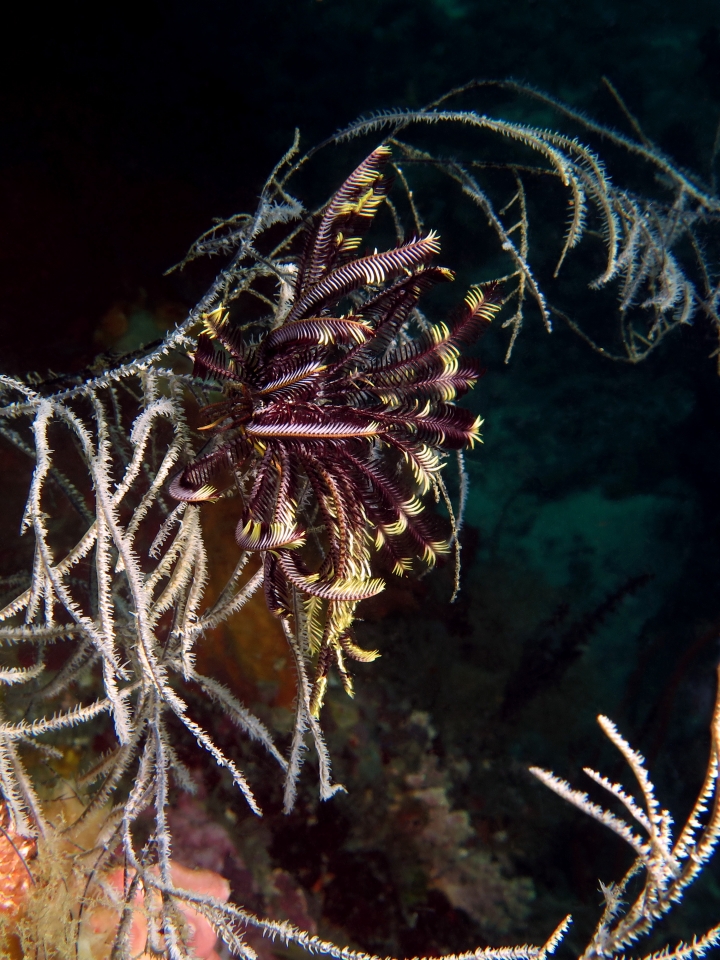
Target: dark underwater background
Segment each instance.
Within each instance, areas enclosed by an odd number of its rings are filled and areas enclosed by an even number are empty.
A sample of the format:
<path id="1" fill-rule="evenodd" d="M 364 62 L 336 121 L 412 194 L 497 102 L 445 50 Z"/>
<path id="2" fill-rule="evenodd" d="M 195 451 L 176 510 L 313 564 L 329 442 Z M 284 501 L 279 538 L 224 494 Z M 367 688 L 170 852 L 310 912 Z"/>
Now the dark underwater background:
<path id="1" fill-rule="evenodd" d="M 606 712 L 649 761 L 662 801 L 682 824 L 705 770 L 720 630 L 720 383 L 713 330 L 701 316 L 637 367 L 603 360 L 565 327 L 549 335 L 532 316 L 506 366 L 507 331 L 491 328 L 480 348 L 487 372 L 469 402 L 485 417 L 484 444 L 467 457 L 471 486 L 463 545 L 462 593 L 451 606 L 452 574 L 448 566 L 419 581 L 396 582 L 367 610 L 357 638 L 383 651 L 378 663 L 359 667 L 355 701 L 334 690 L 324 716 L 337 776 L 350 792 L 320 806 L 309 776 L 297 812 L 283 818 L 274 784 L 261 785 L 270 768 L 237 745 L 269 809 L 258 826 L 211 770 L 204 773 L 204 802 L 178 803 L 179 849 L 198 865 L 208 844 L 241 901 L 374 953 L 409 956 L 544 939 L 568 911 L 577 918 L 567 943 L 580 949 L 602 906 L 598 883 L 619 879 L 630 862 L 621 842 L 532 781 L 527 765 L 547 766 L 580 786 L 586 763 L 617 779 L 625 774 L 593 720 Z M 648 135 L 679 164 L 708 179 L 720 110 L 720 4 L 713 2 L 568 0 L 300 0 L 147 2 L 5 12 L 0 120 L 0 373 L 77 372 L 103 349 L 126 350 L 155 339 L 182 317 L 203 291 L 203 274 L 163 276 L 214 218 L 253 208 L 265 177 L 299 129 L 307 147 L 364 112 L 395 106 L 417 107 L 472 77 L 513 78 L 532 84 L 609 124 L 623 123 L 600 78 L 608 76 Z M 203 655 L 207 663 L 275 727 L 287 726 L 292 689 L 272 622 L 260 610 L 240 640 L 227 631 Z M 655 944 L 701 932 L 720 919 L 720 866 L 715 865 L 665 924 Z M 475 240 L 462 234 L 447 238 L 446 265 L 466 269 Z M 217 534 L 232 552 L 232 523 Z"/>

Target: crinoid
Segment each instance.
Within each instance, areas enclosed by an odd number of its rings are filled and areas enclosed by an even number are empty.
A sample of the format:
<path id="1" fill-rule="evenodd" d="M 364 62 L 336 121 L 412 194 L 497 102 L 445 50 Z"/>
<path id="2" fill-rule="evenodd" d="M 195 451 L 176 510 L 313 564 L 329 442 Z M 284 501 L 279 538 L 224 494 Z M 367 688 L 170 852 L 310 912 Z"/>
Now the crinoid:
<path id="1" fill-rule="evenodd" d="M 373 660 L 377 652 L 361 650 L 352 640 L 351 627 L 357 603 L 383 590 L 384 581 L 371 575 L 372 547 L 389 560 L 396 575 L 408 571 L 417 555 L 430 565 L 451 546 L 436 517 L 427 511 L 421 497 L 431 489 L 444 493 L 439 474 L 442 451 L 462 449 L 476 441 L 481 419 L 453 402 L 473 386 L 480 373 L 475 359 L 460 358 L 460 346 L 474 341 L 499 307 L 496 286 L 472 288 L 452 324 L 427 325 L 415 311 L 420 295 L 435 284 L 453 279 L 451 271 L 428 264 L 441 248 L 435 232 L 414 237 L 390 250 L 357 256 L 362 238 L 391 185 L 384 172 L 391 151 L 385 146 L 376 149 L 349 177 L 306 231 L 289 304 L 257 342 L 248 342 L 221 309 L 208 316 L 194 356 L 194 374 L 222 382 L 225 398 L 203 410 L 212 434 L 209 449 L 187 466 L 170 486 L 173 497 L 192 502 L 216 497 L 215 477 L 229 471 L 244 503 L 235 536 L 241 549 L 263 553 L 265 594 L 270 609 L 284 620 L 303 618 L 318 659 L 311 704 L 315 714 L 321 706 L 329 665 L 334 658 L 348 693 L 353 689 L 342 659 Z"/>

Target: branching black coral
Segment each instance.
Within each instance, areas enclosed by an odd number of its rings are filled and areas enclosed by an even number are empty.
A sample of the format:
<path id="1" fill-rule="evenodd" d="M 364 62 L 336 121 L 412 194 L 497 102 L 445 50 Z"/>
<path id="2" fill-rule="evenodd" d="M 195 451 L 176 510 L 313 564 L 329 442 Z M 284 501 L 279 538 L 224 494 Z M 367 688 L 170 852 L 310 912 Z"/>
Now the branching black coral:
<path id="1" fill-rule="evenodd" d="M 622 950 L 650 931 L 656 922 L 681 900 L 685 889 L 697 878 L 713 852 L 720 836 L 720 806 L 717 801 L 718 755 L 720 728 L 720 699 L 713 714 L 711 758 L 706 778 L 695 804 L 677 838 L 673 837 L 673 818 L 670 811 L 660 806 L 643 757 L 623 738 L 612 721 L 602 715 L 597 718 L 603 731 L 630 766 L 640 790 L 640 798 L 636 799 L 619 785 L 591 768 L 584 768 L 584 772 L 622 806 L 629 822 L 590 800 L 588 796 L 546 770 L 534 767 L 530 770 L 538 779 L 564 799 L 617 834 L 631 847 L 636 861 L 619 884 L 603 888 L 606 904 L 604 913 L 591 941 L 583 955 L 583 960 L 594 960 Z M 673 951 L 662 951 L 667 956 L 702 955 L 720 942 L 720 923 L 691 944 L 682 944 Z M 643 886 L 630 905 L 625 901 L 631 882 L 639 873 L 643 875 Z"/>

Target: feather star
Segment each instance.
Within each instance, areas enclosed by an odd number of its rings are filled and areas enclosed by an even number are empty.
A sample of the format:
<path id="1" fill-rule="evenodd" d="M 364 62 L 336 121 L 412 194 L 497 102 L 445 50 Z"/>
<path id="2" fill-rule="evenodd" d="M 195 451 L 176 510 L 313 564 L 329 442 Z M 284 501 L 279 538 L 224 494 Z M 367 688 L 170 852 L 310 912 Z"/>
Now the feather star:
<path id="1" fill-rule="evenodd" d="M 430 265 L 441 246 L 433 230 L 386 251 L 357 256 L 360 239 L 386 196 L 391 181 L 384 173 L 391 151 L 382 145 L 361 163 L 306 230 L 288 314 L 257 342 L 248 342 L 222 309 L 208 316 L 194 356 L 194 374 L 223 384 L 223 400 L 204 409 L 211 438 L 208 451 L 194 459 L 171 483 L 170 492 L 178 500 L 194 502 L 216 497 L 218 476 L 224 474 L 241 492 L 243 507 L 235 534 L 239 548 L 263 554 L 265 597 L 271 612 L 287 620 L 303 616 L 317 661 L 312 707 L 319 712 L 331 662 L 335 661 L 348 693 L 353 691 L 343 655 L 367 662 L 378 655 L 355 644 L 351 627 L 357 603 L 382 591 L 385 582 L 371 573 L 372 552 L 381 553 L 398 575 L 409 570 L 416 556 L 431 564 L 451 547 L 436 517 L 426 509 L 421 496 L 438 486 L 443 452 L 472 446 L 479 437 L 480 418 L 453 403 L 476 383 L 480 372 L 477 360 L 461 357 L 460 348 L 475 341 L 499 308 L 498 285 L 473 286 L 452 323 L 432 325 L 410 337 L 406 333 L 420 296 L 432 286 L 455 278 L 450 270 Z"/>

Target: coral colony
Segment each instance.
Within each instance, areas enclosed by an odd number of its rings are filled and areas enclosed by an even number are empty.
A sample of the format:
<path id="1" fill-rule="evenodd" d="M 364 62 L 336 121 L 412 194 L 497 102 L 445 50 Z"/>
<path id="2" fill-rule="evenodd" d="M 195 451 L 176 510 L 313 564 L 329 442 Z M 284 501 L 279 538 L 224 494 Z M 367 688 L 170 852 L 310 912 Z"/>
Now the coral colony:
<path id="1" fill-rule="evenodd" d="M 202 255 L 224 256 L 224 265 L 206 296 L 161 345 L 95 368 L 86 376 L 43 382 L 1 377 L 0 433 L 33 464 L 21 529 L 33 547 L 27 568 L 2 583 L 8 599 L 0 614 L 5 701 L 0 722 L 0 781 L 3 799 L 0 835 L 0 926 L 4 955 L 59 958 L 216 957 L 216 937 L 234 955 L 254 959 L 247 930 L 341 960 L 369 960 L 368 956 L 320 939 L 287 921 L 266 919 L 231 899 L 227 881 L 215 870 L 189 871 L 173 852 L 178 793 L 197 788 L 176 744 L 181 734 L 200 759 L 222 768 L 256 815 L 260 804 L 243 771 L 193 715 L 188 700 L 191 687 L 268 754 L 284 780 L 285 810 L 293 808 L 308 741 L 315 749 L 321 799 L 337 792 L 319 718 L 331 666 L 351 692 L 346 659 L 372 660 L 376 653 L 358 646 L 352 628 L 358 603 L 384 589 L 377 562 L 400 576 L 456 547 L 463 507 L 454 513 L 441 473 L 450 451 L 461 452 L 478 438 L 479 418 L 455 403 L 478 379 L 477 362 L 462 355 L 504 303 L 512 303 L 510 350 L 530 303 L 547 323 L 562 312 L 550 305 L 532 270 L 525 178 L 551 179 L 566 191 L 571 215 L 557 270 L 586 236 L 606 253 L 595 287 L 617 284 L 620 339 L 627 359 L 635 363 L 699 309 L 718 327 L 718 290 L 695 233 L 718 222 L 720 209 L 713 197 L 646 144 L 603 129 L 603 135 L 656 172 L 669 197 L 645 201 L 611 184 L 595 154 L 569 136 L 447 107 L 447 97 L 422 110 L 381 114 L 358 122 L 327 141 L 336 144 L 381 134 L 383 139 L 324 205 L 309 214 L 290 192 L 291 179 L 318 151 L 297 159 L 297 143 L 271 174 L 256 212 L 217 224 L 194 245 L 185 263 Z M 710 859 L 719 834 L 720 704 L 715 709 L 707 775 L 686 824 L 673 836 L 671 815 L 659 805 L 642 758 L 604 716 L 600 726 L 631 768 L 640 789 L 637 799 L 595 770 L 585 772 L 627 811 L 625 820 L 544 770 L 533 771 L 548 787 L 620 836 L 634 852 L 634 865 L 617 884 L 603 886 L 606 907 L 583 957 L 620 956 L 679 900 Z M 197 669 L 197 646 L 204 634 L 239 611 L 261 586 L 270 609 L 282 621 L 297 681 L 293 729 L 285 745 L 221 683 Z M 472 286 L 461 307 L 444 323 L 430 323 L 418 305 L 423 294 L 454 276 L 435 264 L 439 237 L 423 227 L 408 172 L 419 166 L 458 184 L 498 242 L 507 270 L 497 283 Z M 446 159 L 410 142 L 412 129 L 441 124 L 496 137 L 504 196 L 494 196 L 497 180 L 482 186 L 483 164 Z M 209 590 L 214 561 L 203 535 L 203 500 L 235 501 L 237 565 L 219 591 Z M 44 774 L 49 762 L 60 762 L 85 728 L 109 745 L 73 776 L 71 796 L 59 796 Z M 464 957 L 541 960 L 554 951 L 570 921 L 566 918 L 541 946 L 482 948 Z M 364 235 L 382 208 L 396 226 L 397 245 L 379 253 L 361 250 Z M 665 947 L 664 957 L 699 957 L 720 940 L 720 926 L 691 943 Z M 524 92 L 597 133 L 599 128 L 539 94 Z M 505 145 L 527 152 L 521 163 L 501 154 Z M 603 354 L 611 354 L 568 317 L 567 321 Z M 446 508 L 437 516 L 429 493 Z M 394 177 L 399 196 L 387 197 Z"/>

